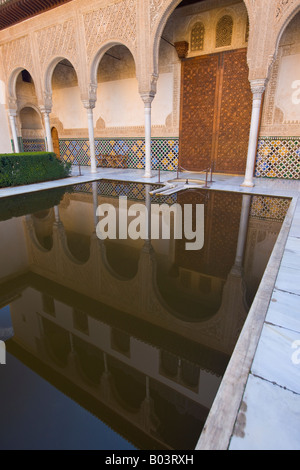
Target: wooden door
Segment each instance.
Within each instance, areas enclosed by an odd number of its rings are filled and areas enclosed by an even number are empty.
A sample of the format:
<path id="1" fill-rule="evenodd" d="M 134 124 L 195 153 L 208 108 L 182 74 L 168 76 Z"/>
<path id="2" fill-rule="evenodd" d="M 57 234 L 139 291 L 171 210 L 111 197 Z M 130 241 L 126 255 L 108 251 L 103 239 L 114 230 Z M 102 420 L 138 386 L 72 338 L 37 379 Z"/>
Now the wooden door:
<path id="1" fill-rule="evenodd" d="M 213 165 L 216 172 L 236 174 L 241 174 L 245 173 L 249 136 L 252 105 L 252 94 L 248 77 L 249 72 L 246 59 L 246 48 L 182 60 L 181 108 L 180 137 L 179 164 L 186 170 L 201 171 Z"/>
<path id="2" fill-rule="evenodd" d="M 56 128 L 54 126 L 51 131 L 52 140 L 53 144 L 53 148 L 54 152 L 57 156 L 58 159 L 60 159 L 60 154 L 59 141 L 58 132 Z"/>

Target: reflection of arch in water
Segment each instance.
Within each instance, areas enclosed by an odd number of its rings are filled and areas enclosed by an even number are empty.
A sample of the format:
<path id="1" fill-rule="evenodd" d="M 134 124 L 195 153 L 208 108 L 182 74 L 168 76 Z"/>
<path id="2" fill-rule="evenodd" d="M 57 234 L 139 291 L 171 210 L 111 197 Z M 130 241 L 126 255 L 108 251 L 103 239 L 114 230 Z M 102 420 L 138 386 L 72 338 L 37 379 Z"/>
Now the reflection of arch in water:
<path id="1" fill-rule="evenodd" d="M 111 386 L 114 397 L 116 400 L 123 408 L 132 413 L 139 412 L 146 395 L 146 389 L 145 378 L 143 374 L 128 366 L 122 363 L 120 368 L 120 362 L 111 357 L 108 357 L 108 368 L 110 372 L 111 380 Z"/>
<path id="2" fill-rule="evenodd" d="M 32 221 L 33 219 L 33 227 L 35 234 L 37 240 L 41 247 L 47 251 L 51 251 L 53 246 L 53 219 L 54 221 L 53 211 L 49 210 L 33 214 Z"/>
<path id="3" fill-rule="evenodd" d="M 125 279 L 133 279 L 137 275 L 138 271 L 138 267 L 140 254 L 139 250 L 133 247 L 123 244 L 107 240 L 105 243 L 105 261 L 109 270 L 117 277 Z"/>
<path id="4" fill-rule="evenodd" d="M 73 336 L 73 341 L 74 351 L 76 354 L 76 362 L 80 373 L 83 377 L 85 381 L 87 381 L 93 385 L 100 385 L 101 377 L 104 371 L 104 363 L 103 354 L 100 354 L 100 351 L 94 346 L 86 342 L 75 336 Z"/>
<path id="5" fill-rule="evenodd" d="M 211 316 L 191 318 L 186 315 L 181 315 L 167 303 L 161 294 L 157 280 L 157 259 L 150 242 L 146 242 L 141 251 L 140 255 L 137 275 L 132 279 L 123 279 L 111 270 L 107 262 L 105 244 L 97 238 L 95 234 L 91 236 L 91 248 L 89 261 L 84 264 L 75 259 L 69 250 L 64 229 L 62 223 L 55 223 L 54 228 L 54 244 L 51 252 L 47 252 L 34 242 L 29 245 L 30 261 L 37 273 L 53 279 L 53 273 L 55 273 L 55 281 L 65 286 L 131 315 L 137 316 L 197 342 L 201 341 L 205 345 L 226 352 L 230 352 L 236 340 L 237 328 L 242 322 L 246 314 L 245 308 L 241 298 L 244 292 L 241 276 L 229 275 L 224 286 L 221 307 Z M 224 334 L 220 340 L 217 332 L 220 328 L 224 330 Z"/>
<path id="6" fill-rule="evenodd" d="M 42 317 L 42 324 L 44 335 L 46 348 L 48 353 L 52 359 L 58 366 L 63 368 L 67 366 L 68 362 L 69 355 L 71 351 L 71 347 L 69 335 L 67 331 L 46 319 Z"/>
<path id="7" fill-rule="evenodd" d="M 157 287 L 160 295 L 167 308 L 172 310 L 172 312 L 176 317 L 185 321 L 189 321 L 194 322 L 207 320 L 217 313 L 221 305 L 224 282 L 216 282 L 216 289 L 212 292 L 210 288 L 211 283 L 205 280 L 202 282 L 202 277 L 196 273 L 185 271 L 175 277 L 173 273 L 166 274 L 163 270 L 158 268 L 157 273 Z M 196 278 L 197 282 L 195 286 L 191 286 L 192 282 L 192 276 Z M 203 288 L 203 283 L 206 285 Z"/>
<path id="8" fill-rule="evenodd" d="M 76 260 L 81 263 L 87 263 L 90 258 L 90 237 L 86 235 L 80 234 L 73 232 L 69 231 L 65 232 L 67 245 L 69 251 Z"/>

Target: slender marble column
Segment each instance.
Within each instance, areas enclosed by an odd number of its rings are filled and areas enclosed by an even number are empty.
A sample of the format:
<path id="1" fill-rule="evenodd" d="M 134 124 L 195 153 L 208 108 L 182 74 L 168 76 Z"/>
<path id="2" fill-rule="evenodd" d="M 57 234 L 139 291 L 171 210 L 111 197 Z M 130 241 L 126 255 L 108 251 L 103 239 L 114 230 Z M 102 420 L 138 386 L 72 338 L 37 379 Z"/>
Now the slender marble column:
<path id="1" fill-rule="evenodd" d="M 261 80 L 255 80 L 251 81 L 251 88 L 253 95 L 252 114 L 249 140 L 247 160 L 246 170 L 244 182 L 241 186 L 246 187 L 254 187 L 254 172 L 256 160 L 257 149 L 257 145 L 259 129 L 261 111 L 262 99 L 265 89 L 267 80 L 263 79 Z"/>
<path id="2" fill-rule="evenodd" d="M 154 98 L 154 96 L 149 94 L 150 95 L 142 95 L 142 99 L 144 103 L 145 128 L 145 172 L 144 177 L 149 178 L 153 177 L 152 176 L 151 165 L 151 105 Z"/>
<path id="3" fill-rule="evenodd" d="M 91 105 L 85 105 L 87 111 L 88 123 L 89 140 L 90 148 L 91 168 L 91 173 L 95 173 L 97 172 L 97 168 L 95 150 L 94 126 L 93 111 L 93 106 Z"/>
<path id="4" fill-rule="evenodd" d="M 14 147 L 15 153 L 20 153 L 19 143 L 18 141 L 16 123 L 16 119 L 15 121 L 16 116 L 16 112 L 14 111 L 9 111 L 9 117 L 11 130 L 14 144 Z"/>
<path id="5" fill-rule="evenodd" d="M 44 116 L 44 119 L 46 134 L 47 148 L 48 152 L 52 152 L 54 151 L 52 137 L 51 133 L 50 120 L 50 110 L 48 110 L 44 109 L 42 112 Z"/>

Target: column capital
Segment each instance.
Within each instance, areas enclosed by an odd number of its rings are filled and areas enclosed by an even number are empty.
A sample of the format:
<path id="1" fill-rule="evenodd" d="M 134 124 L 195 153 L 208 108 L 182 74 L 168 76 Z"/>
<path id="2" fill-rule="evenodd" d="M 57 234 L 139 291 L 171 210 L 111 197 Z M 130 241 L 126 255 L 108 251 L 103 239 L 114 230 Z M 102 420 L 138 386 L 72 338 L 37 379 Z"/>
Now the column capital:
<path id="1" fill-rule="evenodd" d="M 17 117 L 17 110 L 15 109 L 8 109 L 7 111 L 9 116 L 11 117 L 15 117 L 13 118 Z"/>
<path id="2" fill-rule="evenodd" d="M 143 101 L 146 108 L 151 108 L 151 105 L 153 100 L 155 96 L 155 94 L 151 93 L 141 93 L 140 95 Z"/>
<path id="3" fill-rule="evenodd" d="M 83 105 L 85 109 L 90 110 L 94 109 L 96 104 L 96 101 L 92 100 L 82 100 Z"/>
<path id="4" fill-rule="evenodd" d="M 49 115 L 51 113 L 52 109 L 48 107 L 44 106 L 40 106 L 40 110 L 42 114 L 47 115 Z"/>
<path id="5" fill-rule="evenodd" d="M 256 79 L 250 81 L 251 90 L 253 94 L 253 99 L 261 99 L 263 94 L 265 91 L 268 81 L 268 79 Z"/>
<path id="6" fill-rule="evenodd" d="M 46 109 L 50 109 L 50 113 L 52 109 L 52 93 L 50 92 L 44 92 L 44 102 L 42 106 Z"/>
<path id="7" fill-rule="evenodd" d="M 7 99 L 7 109 L 9 110 L 13 110 L 17 111 L 18 108 L 17 101 L 16 99 L 9 96 Z"/>

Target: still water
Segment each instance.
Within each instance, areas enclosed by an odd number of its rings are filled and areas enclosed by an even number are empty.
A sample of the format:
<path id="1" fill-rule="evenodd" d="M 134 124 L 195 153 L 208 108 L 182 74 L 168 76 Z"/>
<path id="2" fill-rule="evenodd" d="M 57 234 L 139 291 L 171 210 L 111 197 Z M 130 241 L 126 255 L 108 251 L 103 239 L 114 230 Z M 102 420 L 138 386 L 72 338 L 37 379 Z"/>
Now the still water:
<path id="1" fill-rule="evenodd" d="M 5 341 L 7 351 L 6 365 L 0 365 L 0 449 L 102 449 L 106 450 L 153 449 L 191 450 L 195 447 L 263 274 L 289 206 L 289 200 L 202 190 L 187 191 L 168 197 L 152 196 L 152 203 L 204 205 L 204 247 L 199 251 L 186 251 L 185 239 L 101 240 L 96 235 L 98 204 L 114 205 L 119 218 L 119 196 L 127 196 L 129 208 L 134 203 L 149 204 L 149 194 L 154 186 L 110 181 L 93 183 L 0 200 L 1 259 L 0 276 L 0 340 Z"/>

